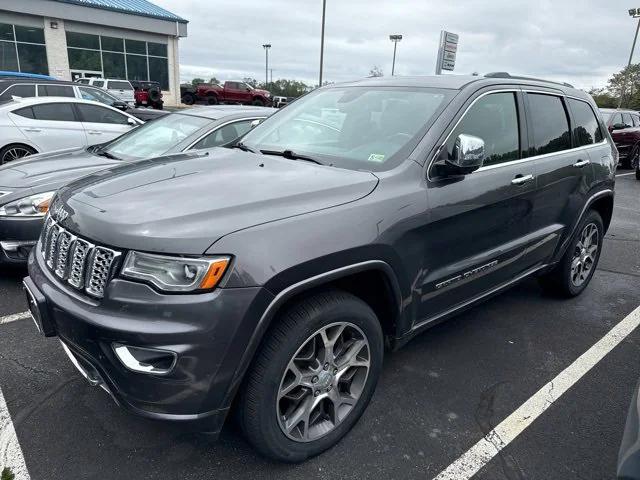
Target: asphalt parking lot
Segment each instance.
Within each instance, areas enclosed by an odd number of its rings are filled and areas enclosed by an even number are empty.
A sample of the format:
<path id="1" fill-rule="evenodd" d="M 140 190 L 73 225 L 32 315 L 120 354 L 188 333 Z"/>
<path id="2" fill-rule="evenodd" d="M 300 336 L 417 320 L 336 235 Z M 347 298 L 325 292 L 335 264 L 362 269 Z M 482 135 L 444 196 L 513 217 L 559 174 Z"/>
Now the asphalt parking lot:
<path id="1" fill-rule="evenodd" d="M 268 462 L 254 453 L 229 421 L 218 443 L 199 435 L 181 432 L 172 426 L 136 418 L 116 407 L 102 390 L 90 387 L 69 362 L 57 340 L 39 337 L 30 319 L 12 315 L 26 310 L 20 283 L 24 271 L 14 270 L 0 274 L 0 415 L 4 395 L 30 479 L 295 479 L 299 478 L 338 479 L 430 479 L 435 477 L 598 341 L 640 304 L 640 184 L 633 175 L 621 170 L 617 179 L 615 213 L 596 275 L 582 296 L 568 301 L 545 296 L 533 279 L 419 336 L 399 352 L 387 355 L 381 380 L 371 405 L 353 431 L 332 450 L 303 464 L 292 466 Z M 542 413 L 527 429 L 482 468 L 474 478 L 490 480 L 543 479 L 614 479 L 616 460 L 630 398 L 640 375 L 640 329 L 636 329 Z M 0 434 L 0 463 L 15 465 L 17 453 Z"/>

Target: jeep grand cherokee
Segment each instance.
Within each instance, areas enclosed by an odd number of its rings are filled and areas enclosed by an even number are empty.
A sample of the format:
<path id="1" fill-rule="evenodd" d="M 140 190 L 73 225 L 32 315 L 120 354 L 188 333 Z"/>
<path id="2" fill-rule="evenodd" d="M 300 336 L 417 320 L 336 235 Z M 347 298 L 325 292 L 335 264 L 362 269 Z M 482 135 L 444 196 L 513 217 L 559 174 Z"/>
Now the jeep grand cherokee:
<path id="1" fill-rule="evenodd" d="M 445 76 L 376 78 L 320 88 L 267 119 L 231 150 L 214 149 L 186 159 L 180 155 L 115 167 L 83 178 L 57 192 L 38 245 L 30 256 L 26 288 L 31 311 L 42 334 L 58 337 L 69 357 L 91 383 L 104 387 L 123 408 L 147 417 L 190 423 L 208 432 L 218 433 L 233 404 L 246 437 L 261 453 L 283 461 L 301 461 L 332 446 L 353 427 L 371 399 L 381 371 L 384 349 L 395 350 L 421 331 L 531 275 L 538 276 L 544 287 L 559 295 L 574 296 L 583 292 L 594 274 L 612 212 L 616 150 L 590 96 L 566 85 L 495 73 L 484 77 Z"/>

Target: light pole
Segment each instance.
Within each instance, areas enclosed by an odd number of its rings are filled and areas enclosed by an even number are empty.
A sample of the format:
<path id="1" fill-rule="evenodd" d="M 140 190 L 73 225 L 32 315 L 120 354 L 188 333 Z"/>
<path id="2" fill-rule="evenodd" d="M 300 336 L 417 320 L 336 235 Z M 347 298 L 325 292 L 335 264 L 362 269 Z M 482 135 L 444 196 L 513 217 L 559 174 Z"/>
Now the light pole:
<path id="1" fill-rule="evenodd" d="M 322 87 L 323 75 L 323 63 L 324 47 L 325 25 L 326 1 L 327 0 L 323 0 L 322 15 L 321 39 L 320 61 L 319 80 L 319 87 Z"/>
<path id="2" fill-rule="evenodd" d="M 393 56 L 392 71 L 391 75 L 394 76 L 396 55 L 397 43 L 402 40 L 402 35 L 396 34 L 392 35 L 390 35 L 389 38 L 394 44 L 394 51 Z"/>
<path id="3" fill-rule="evenodd" d="M 628 11 L 629 15 L 633 18 L 638 18 L 638 23 L 636 29 L 631 51 L 630 54 L 627 66 L 627 71 L 623 85 L 623 86 L 618 104 L 618 108 L 620 108 L 622 104 L 625 93 L 629 72 L 628 70 L 631 64 L 634 51 L 638 35 L 640 28 L 640 8 L 633 8 Z"/>
<path id="4" fill-rule="evenodd" d="M 262 45 L 265 50 L 265 56 L 266 54 L 265 61 L 266 61 L 265 66 L 265 89 L 267 88 L 268 84 L 268 70 L 269 54 L 268 54 L 270 47 L 271 49 L 271 44 L 264 44 Z"/>

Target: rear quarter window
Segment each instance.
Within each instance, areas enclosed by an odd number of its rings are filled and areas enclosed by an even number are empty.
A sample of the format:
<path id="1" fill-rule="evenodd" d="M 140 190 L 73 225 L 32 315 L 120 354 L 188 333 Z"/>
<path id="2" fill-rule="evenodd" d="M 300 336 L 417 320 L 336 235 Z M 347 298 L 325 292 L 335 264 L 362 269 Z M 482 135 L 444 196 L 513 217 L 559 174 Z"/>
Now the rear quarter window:
<path id="1" fill-rule="evenodd" d="M 11 100 L 13 96 L 21 97 L 26 98 L 35 96 L 35 85 L 31 84 L 29 85 L 15 85 L 11 86 L 3 92 L 0 96 L 0 101 L 6 101 Z"/>
<path id="2" fill-rule="evenodd" d="M 554 95 L 528 93 L 528 99 L 529 113 L 533 135 L 532 155 L 543 155 L 566 150 L 571 148 L 571 137 L 569 129 L 569 122 L 562 98 Z"/>
<path id="3" fill-rule="evenodd" d="M 589 104 L 580 100 L 568 99 L 568 103 L 572 112 L 574 123 L 573 127 L 574 137 L 578 146 L 583 146 L 601 142 L 604 138 L 598 121 L 593 110 Z"/>

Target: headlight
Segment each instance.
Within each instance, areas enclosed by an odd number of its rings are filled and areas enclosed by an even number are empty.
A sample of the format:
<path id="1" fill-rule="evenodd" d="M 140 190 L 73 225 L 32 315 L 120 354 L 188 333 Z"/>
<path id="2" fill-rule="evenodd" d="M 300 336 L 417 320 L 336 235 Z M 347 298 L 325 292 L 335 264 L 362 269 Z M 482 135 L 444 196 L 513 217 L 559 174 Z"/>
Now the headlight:
<path id="1" fill-rule="evenodd" d="M 52 191 L 34 195 L 20 199 L 2 206 L 0 209 L 0 216 L 17 217 L 42 217 L 48 212 L 52 199 L 56 192 Z"/>
<path id="2" fill-rule="evenodd" d="M 165 292 L 189 292 L 201 290 L 211 290 L 217 285 L 224 274 L 230 262 L 230 257 L 193 258 L 164 256 L 131 251 L 127 256 L 121 271 L 122 276 L 130 279 L 147 282 Z"/>
<path id="3" fill-rule="evenodd" d="M 271 95 L 268 91 L 266 94 L 265 92 L 265 97 L 267 97 L 267 98 L 271 96 Z"/>

